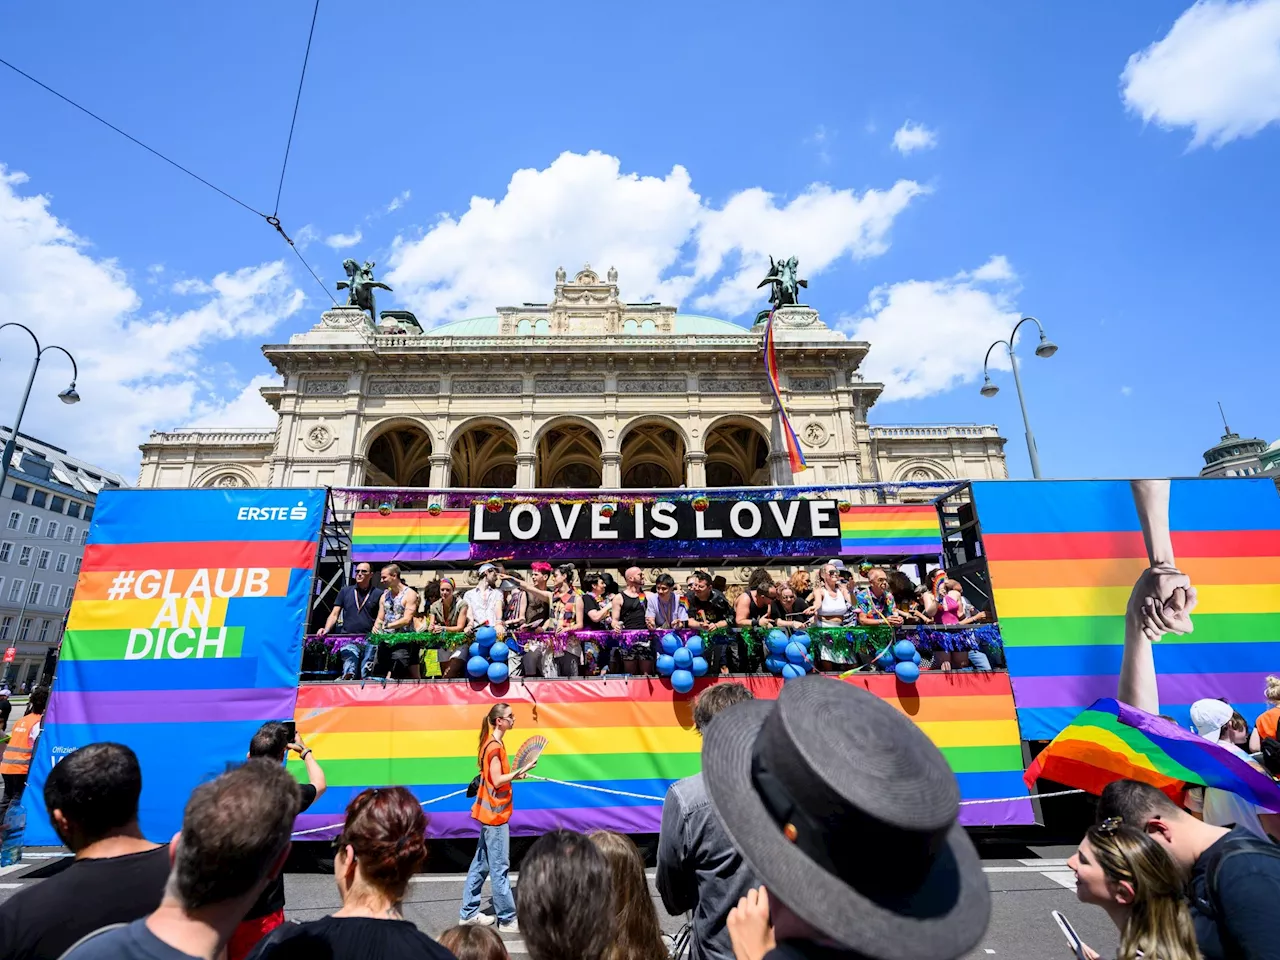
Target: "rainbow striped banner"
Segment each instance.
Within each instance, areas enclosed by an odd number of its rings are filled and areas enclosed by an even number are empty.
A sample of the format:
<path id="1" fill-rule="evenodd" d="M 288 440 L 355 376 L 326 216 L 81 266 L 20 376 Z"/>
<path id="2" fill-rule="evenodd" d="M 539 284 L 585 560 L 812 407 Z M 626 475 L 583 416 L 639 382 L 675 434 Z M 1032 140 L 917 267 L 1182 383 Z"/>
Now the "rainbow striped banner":
<path id="1" fill-rule="evenodd" d="M 1124 639 L 1124 613 L 1133 585 L 1148 563 L 1129 481 L 973 482 L 972 486 L 1023 737 L 1050 740 L 1095 700 L 1115 697 Z M 1280 498 L 1270 479 L 1171 480 L 1169 522 L 1176 561 L 1198 590 L 1198 605 L 1192 616 L 1194 632 L 1181 636 L 1167 635 L 1154 648 L 1161 710 L 1186 725 L 1192 701 L 1205 697 L 1225 697 L 1249 720 L 1265 709 L 1264 678 L 1280 666 Z"/>
<path id="2" fill-rule="evenodd" d="M 352 546 L 351 561 L 464 562 L 470 559 L 469 525 L 471 516 L 467 510 L 443 510 L 434 516 L 426 510 L 396 510 L 385 516 L 376 511 L 357 511 L 353 518 L 351 532 Z"/>
<path id="3" fill-rule="evenodd" d="M 110 490 L 100 495 L 64 637 L 45 726 L 32 766 L 32 787 L 27 791 L 29 844 L 59 844 L 43 811 L 42 785 L 57 759 L 81 746 L 102 740 L 124 743 L 137 753 L 145 776 L 139 820 L 147 838 L 164 841 L 179 829 L 186 798 L 196 785 L 244 758 L 250 737 L 263 722 L 293 716 L 304 628 L 326 494 L 325 490 Z"/>
<path id="4" fill-rule="evenodd" d="M 919 505 L 855 506 L 840 514 L 841 555 L 887 556 L 902 555 L 942 554 L 941 531 L 937 509 L 928 503 Z"/>
<path id="5" fill-rule="evenodd" d="M 649 833 L 659 830 L 662 799 L 672 781 L 699 772 L 701 741 L 692 724 L 692 697 L 675 697 L 666 683 L 642 679 L 534 680 L 512 685 L 499 698 L 487 684 L 452 682 L 412 685 L 302 684 L 295 713 L 298 730 L 323 760 L 329 790 L 295 825 L 309 840 L 335 835 L 349 799 L 368 786 L 408 785 L 426 805 L 432 836 L 445 837 L 477 836 L 479 827 L 470 817 L 471 801 L 459 793 L 475 775 L 480 720 L 495 701 L 513 705 L 518 721 L 506 744 L 513 754 L 530 735 L 543 734 L 549 739 L 535 774 L 561 783 L 532 780 L 517 782 L 512 830 L 516 835 L 533 835 L 558 827 Z M 1011 691 L 1005 674 L 926 674 L 910 689 L 883 675 L 849 678 L 909 715 L 943 751 L 955 771 L 964 800 L 997 799 L 1001 802 L 963 806 L 963 822 L 974 825 L 1034 822 L 1022 775 L 1023 765 Z M 758 698 L 775 698 L 782 681 L 771 676 L 741 679 Z M 290 760 L 290 769 L 303 778 L 302 764 Z"/>
<path id="6" fill-rule="evenodd" d="M 801 446 L 783 402 L 781 390 L 780 375 L 776 356 L 774 330 L 773 324 L 775 311 L 771 311 L 767 320 L 764 338 L 765 367 L 768 381 L 779 411 L 785 447 L 787 452 L 790 471 L 794 476 L 809 468 L 803 454 Z"/>

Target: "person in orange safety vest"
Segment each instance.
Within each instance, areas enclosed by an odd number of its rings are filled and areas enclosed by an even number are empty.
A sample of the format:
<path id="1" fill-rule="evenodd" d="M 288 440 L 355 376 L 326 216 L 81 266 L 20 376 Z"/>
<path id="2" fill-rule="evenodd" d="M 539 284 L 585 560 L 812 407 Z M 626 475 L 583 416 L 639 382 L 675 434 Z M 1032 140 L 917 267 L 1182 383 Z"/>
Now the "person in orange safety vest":
<path id="1" fill-rule="evenodd" d="M 35 744 L 38 738 L 50 691 L 47 687 L 37 687 L 31 692 L 27 712 L 14 726 L 0 762 L 0 775 L 3 779 L 4 791 L 3 800 L 0 804 L 0 818 L 8 808 L 10 804 L 19 800 L 26 786 Z"/>

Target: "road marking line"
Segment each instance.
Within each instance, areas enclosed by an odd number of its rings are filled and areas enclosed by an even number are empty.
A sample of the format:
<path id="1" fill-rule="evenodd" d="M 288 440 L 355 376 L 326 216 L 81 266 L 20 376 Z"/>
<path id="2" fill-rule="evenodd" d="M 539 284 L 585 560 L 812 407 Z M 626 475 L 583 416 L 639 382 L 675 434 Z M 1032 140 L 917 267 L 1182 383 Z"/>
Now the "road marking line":
<path id="1" fill-rule="evenodd" d="M 990 867 L 984 867 L 983 871 L 987 873 L 1038 873 L 1046 871 L 1044 867 L 1021 866 L 994 866 Z"/>
<path id="2" fill-rule="evenodd" d="M 1043 876 L 1057 883 L 1061 886 L 1068 889 L 1075 889 L 1077 885 L 1076 877 L 1073 872 L 1068 871 L 1066 872 L 1043 872 Z"/>
<path id="3" fill-rule="evenodd" d="M 1027 866 L 1056 867 L 1065 867 L 1067 863 L 1067 858 L 1036 858 L 1032 859 L 1019 859 L 1018 862 Z"/>
<path id="4" fill-rule="evenodd" d="M 21 883 L 0 883 L 0 889 L 16 889 L 21 887 L 24 885 Z"/>

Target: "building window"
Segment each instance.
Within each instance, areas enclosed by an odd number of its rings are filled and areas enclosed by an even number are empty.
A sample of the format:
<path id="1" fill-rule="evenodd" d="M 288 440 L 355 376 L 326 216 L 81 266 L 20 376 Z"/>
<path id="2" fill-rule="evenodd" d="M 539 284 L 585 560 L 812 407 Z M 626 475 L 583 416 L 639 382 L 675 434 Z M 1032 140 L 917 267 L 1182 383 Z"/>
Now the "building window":
<path id="1" fill-rule="evenodd" d="M 0 622 L 0 641 L 8 641 L 10 638 L 10 633 L 12 629 L 14 618 L 11 616 L 5 616 Z"/>
<path id="2" fill-rule="evenodd" d="M 65 600 L 68 608 L 72 605 L 75 590 L 74 586 L 68 590 Z"/>
<path id="3" fill-rule="evenodd" d="M 89 530 L 86 529 L 82 534 L 80 540 L 81 545 L 86 545 L 89 535 Z"/>
<path id="4" fill-rule="evenodd" d="M 81 571 L 82 559 L 81 557 L 76 557 L 74 562 L 73 569 L 73 573 L 77 574 Z"/>
<path id="5" fill-rule="evenodd" d="M 56 572 L 62 573 L 66 572 L 66 568 L 68 559 L 68 555 L 64 553 L 60 553 L 56 565 Z"/>
<path id="6" fill-rule="evenodd" d="M 47 642 L 49 629 L 51 621 L 47 620 L 42 620 L 38 635 L 37 642 L 43 643 Z"/>
<path id="7" fill-rule="evenodd" d="M 57 535 L 59 530 L 59 524 L 55 521 L 49 521 L 46 530 L 46 536 L 50 539 L 57 539 Z"/>
<path id="8" fill-rule="evenodd" d="M 65 529 L 63 538 L 64 542 L 71 543 L 74 539 L 76 531 L 75 527 L 71 525 L 67 525 Z"/>
<path id="9" fill-rule="evenodd" d="M 42 549 L 39 554 L 37 564 L 37 569 L 46 570 L 48 569 L 51 552 L 47 549 Z"/>
<path id="10" fill-rule="evenodd" d="M 46 604 L 51 607 L 57 607 L 58 605 L 60 594 L 60 586 L 56 584 L 51 584 L 46 600 Z"/>
<path id="11" fill-rule="evenodd" d="M 25 485 L 15 483 L 11 492 L 11 497 L 16 501 L 27 503 L 31 488 Z"/>
<path id="12" fill-rule="evenodd" d="M 10 603 L 15 603 L 20 600 L 25 583 L 23 579 L 16 579 L 12 581 L 8 598 Z"/>
<path id="13" fill-rule="evenodd" d="M 54 495 L 51 499 L 49 507 L 50 510 L 58 513 L 62 513 L 65 510 L 66 500 L 64 497 Z"/>
<path id="14" fill-rule="evenodd" d="M 30 606 L 39 604 L 43 587 L 43 583 L 33 581 L 30 585 L 27 596 L 26 603 Z"/>
<path id="15" fill-rule="evenodd" d="M 32 494 L 31 501 L 32 505 L 36 507 L 44 507 L 47 501 L 48 496 L 46 492 L 41 490 L 34 490 Z"/>
<path id="16" fill-rule="evenodd" d="M 17 639 L 20 641 L 26 641 L 28 638 L 32 622 L 32 618 L 23 618 L 22 620 Z"/>
<path id="17" fill-rule="evenodd" d="M 28 519 L 27 530 L 28 535 L 38 535 L 39 527 L 39 518 L 34 516 Z"/>
<path id="18" fill-rule="evenodd" d="M 14 530 L 18 529 L 21 521 L 21 513 L 17 511 L 14 511 L 10 513 L 7 525 L 7 529 Z"/>
<path id="19" fill-rule="evenodd" d="M 94 513 L 94 507 L 91 505 L 86 505 L 84 513 L 84 520 L 88 521 L 92 520 Z"/>
<path id="20" fill-rule="evenodd" d="M 80 517 L 81 505 L 78 501 L 70 501 L 67 508 L 67 516 L 74 518 Z"/>
<path id="21" fill-rule="evenodd" d="M 12 551 L 12 543 L 5 542 L 0 544 L 0 562 L 10 562 L 10 559 Z"/>
<path id="22" fill-rule="evenodd" d="M 28 545 L 25 545 L 20 548 L 19 565 L 25 566 L 30 565 L 32 551 L 32 547 Z"/>

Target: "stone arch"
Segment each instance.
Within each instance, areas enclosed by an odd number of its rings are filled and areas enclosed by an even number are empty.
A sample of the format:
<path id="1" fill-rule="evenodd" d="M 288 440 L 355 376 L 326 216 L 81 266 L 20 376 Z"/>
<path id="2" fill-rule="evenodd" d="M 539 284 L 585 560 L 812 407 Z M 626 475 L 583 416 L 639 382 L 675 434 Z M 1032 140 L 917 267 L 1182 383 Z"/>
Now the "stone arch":
<path id="1" fill-rule="evenodd" d="M 431 467 L 430 462 L 433 446 L 430 429 L 421 422 L 408 418 L 393 418 L 379 422 L 366 436 L 364 442 L 365 476 L 363 485 L 378 486 L 429 487 Z"/>
<path id="2" fill-rule="evenodd" d="M 450 487 L 477 487 L 510 489 L 516 486 L 516 456 L 518 445 L 516 432 L 510 424 L 500 419 L 481 417 L 466 420 L 454 430 L 449 444 L 450 456 Z"/>
<path id="3" fill-rule="evenodd" d="M 898 481 L 925 481 L 929 480 L 946 481 L 954 479 L 947 468 L 943 465 L 933 460 L 916 458 L 907 461 L 899 466 L 895 472 L 894 479 Z"/>
<path id="4" fill-rule="evenodd" d="M 540 488 L 555 487 L 592 489 L 601 487 L 603 439 L 595 426 L 588 421 L 575 417 L 560 417 L 547 422 L 538 431 L 534 439 L 536 456 L 535 471 L 535 486 Z"/>
<path id="5" fill-rule="evenodd" d="M 240 465 L 228 464 L 221 464 L 206 471 L 197 481 L 195 486 L 203 488 L 222 488 L 253 487 L 258 486 L 257 480 L 250 471 Z"/>
<path id="6" fill-rule="evenodd" d="M 715 421 L 705 430 L 704 447 L 706 458 L 707 486 L 769 486 L 770 482 L 768 466 L 769 444 L 769 429 L 755 419 L 741 416 L 728 416 Z"/>
<path id="7" fill-rule="evenodd" d="M 627 423 L 620 432 L 619 447 L 621 456 L 620 465 L 621 487 L 631 489 L 666 487 L 678 487 L 683 484 L 685 475 L 685 458 L 688 441 L 685 431 L 676 421 L 660 416 L 641 416 Z"/>

